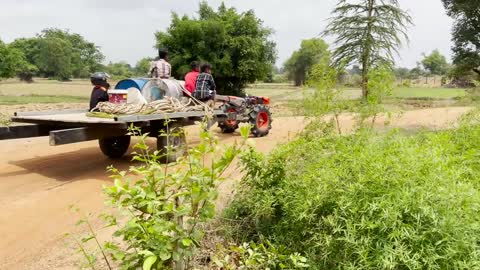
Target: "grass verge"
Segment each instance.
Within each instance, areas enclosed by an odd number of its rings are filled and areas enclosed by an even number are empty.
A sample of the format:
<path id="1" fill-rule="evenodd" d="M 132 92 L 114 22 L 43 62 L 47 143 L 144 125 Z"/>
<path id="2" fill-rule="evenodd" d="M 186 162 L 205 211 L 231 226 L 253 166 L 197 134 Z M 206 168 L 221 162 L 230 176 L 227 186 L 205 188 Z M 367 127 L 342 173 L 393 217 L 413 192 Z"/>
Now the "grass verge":
<path id="1" fill-rule="evenodd" d="M 70 96 L 58 95 L 60 96 L 48 95 L 39 95 L 17 96 L 0 96 L 0 105 L 17 105 L 35 103 L 79 103 L 88 102 L 89 98 L 88 97 Z"/>

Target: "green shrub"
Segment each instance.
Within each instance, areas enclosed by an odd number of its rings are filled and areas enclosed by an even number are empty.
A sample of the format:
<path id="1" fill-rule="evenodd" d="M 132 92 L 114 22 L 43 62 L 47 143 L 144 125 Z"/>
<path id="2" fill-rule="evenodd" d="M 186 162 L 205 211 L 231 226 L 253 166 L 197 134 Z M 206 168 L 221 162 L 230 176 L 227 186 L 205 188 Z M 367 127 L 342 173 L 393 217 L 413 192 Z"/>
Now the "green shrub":
<path id="1" fill-rule="evenodd" d="M 257 244 L 252 242 L 250 243 L 245 243 L 239 246 L 233 246 L 228 249 L 226 249 L 219 247 L 217 252 L 213 257 L 213 265 L 209 265 L 209 269 L 220 269 L 224 270 L 237 269 L 242 269 L 246 270 L 250 269 L 254 270 L 261 269 L 299 269 L 308 268 L 307 260 L 298 253 L 287 255 L 288 253 L 284 248 L 275 246 L 268 243 L 266 244 Z"/>
<path id="2" fill-rule="evenodd" d="M 228 218 L 242 221 L 241 231 L 245 241 L 265 238 L 275 244 L 284 245 L 290 250 L 305 254 L 313 269 L 480 269 L 480 191 L 480 126 L 467 125 L 457 130 L 434 132 L 423 132 L 408 136 L 396 130 L 384 136 L 365 131 L 349 136 L 303 136 L 281 147 L 269 156 L 264 156 L 252 150 L 242 158 L 246 175 L 234 200 L 225 213 Z"/>

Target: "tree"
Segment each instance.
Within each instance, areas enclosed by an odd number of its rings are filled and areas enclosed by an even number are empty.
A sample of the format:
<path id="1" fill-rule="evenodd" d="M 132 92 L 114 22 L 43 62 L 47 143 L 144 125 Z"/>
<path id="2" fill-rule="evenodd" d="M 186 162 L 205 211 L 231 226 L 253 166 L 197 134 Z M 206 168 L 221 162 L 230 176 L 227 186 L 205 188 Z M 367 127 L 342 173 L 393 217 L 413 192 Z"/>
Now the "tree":
<path id="1" fill-rule="evenodd" d="M 68 46 L 70 49 L 70 64 L 71 74 L 75 77 L 88 77 L 90 73 L 97 71 L 101 62 L 104 60 L 104 55 L 101 53 L 99 48 L 94 43 L 87 41 L 82 35 L 75 33 L 70 33 L 69 31 L 53 28 L 45 29 L 37 36 L 41 39 L 49 39 L 54 38 L 62 40 L 70 44 Z"/>
<path id="2" fill-rule="evenodd" d="M 324 40 L 317 38 L 305 40 L 302 41 L 300 49 L 294 52 L 284 65 L 289 77 L 289 79 L 293 79 L 295 86 L 300 86 L 305 84 L 307 79 L 308 73 L 313 66 L 318 63 L 323 59 L 329 61 L 330 57 L 330 53 L 328 50 L 328 44 Z"/>
<path id="3" fill-rule="evenodd" d="M 427 70 L 430 74 L 435 75 L 443 75 L 447 74 L 449 67 L 449 65 L 446 59 L 446 57 L 441 54 L 438 50 L 434 50 L 430 55 L 423 54 L 423 59 L 421 62 L 425 70 Z"/>
<path id="4" fill-rule="evenodd" d="M 393 61 L 394 54 L 398 53 L 398 48 L 402 43 L 402 39 L 408 40 L 407 31 L 408 26 L 412 24 L 412 20 L 408 13 L 400 8 L 397 0 L 361 0 L 356 2 L 345 0 L 340 0 L 332 13 L 333 15 L 323 35 L 335 35 L 336 38 L 334 42 L 337 47 L 333 53 L 334 63 L 343 66 L 353 63 L 359 63 L 362 68 L 362 93 L 365 100 L 368 95 L 368 75 L 372 67 L 377 67 L 387 65 L 393 66 Z"/>
<path id="5" fill-rule="evenodd" d="M 21 51 L 15 48 L 9 46 L 0 41 L 0 78 L 9 78 L 14 77 L 17 73 L 21 71 L 27 67 L 27 63 L 24 56 Z"/>
<path id="6" fill-rule="evenodd" d="M 452 17 L 455 21 L 453 29 L 453 39 L 454 43 L 453 47 L 454 57 L 453 61 L 457 68 L 467 72 L 480 66 L 480 11 L 480 1 L 476 0 L 442 0 L 448 15 Z"/>
<path id="7" fill-rule="evenodd" d="M 272 32 L 269 28 L 264 27 L 262 21 L 256 17 L 252 10 L 240 13 L 233 8 L 227 8 L 223 3 L 216 12 L 205 2 L 201 2 L 199 9 L 199 18 L 192 18 L 185 16 L 181 17 L 174 13 L 170 27 L 164 32 L 156 32 L 157 48 L 164 48 L 168 49 L 173 70 L 172 75 L 180 79 L 188 72 L 190 62 L 195 60 L 206 61 L 212 64 L 214 75 L 219 93 L 225 94 L 242 95 L 243 90 L 247 83 L 251 83 L 261 79 L 265 79 L 269 73 L 276 58 L 275 45 L 269 38 Z"/>
<path id="8" fill-rule="evenodd" d="M 136 75 L 141 76 L 149 76 L 150 66 L 150 64 L 152 60 L 151 58 L 141 58 L 143 59 L 139 60 L 135 66 L 135 71 Z"/>
<path id="9" fill-rule="evenodd" d="M 36 65 L 36 58 L 39 54 L 39 38 L 20 38 L 15 40 L 11 43 L 8 45 L 19 50 L 24 54 L 26 61 L 32 65 Z"/>
<path id="10" fill-rule="evenodd" d="M 47 38 L 41 38 L 39 45 L 39 55 L 37 55 L 36 62 L 40 70 L 46 77 L 55 77 L 61 80 L 67 80 L 71 78 L 73 69 L 72 68 L 72 53 L 73 49 L 71 45 L 68 41 L 61 39 L 57 37 L 51 37 Z"/>
<path id="11" fill-rule="evenodd" d="M 400 83 L 403 84 L 403 80 L 406 78 L 408 78 L 410 70 L 407 68 L 399 67 L 394 69 L 395 77 L 398 79 L 400 79 Z"/>
<path id="12" fill-rule="evenodd" d="M 131 65 L 126 62 L 120 61 L 122 62 L 114 63 L 110 62 L 106 67 L 107 72 L 111 75 L 116 78 L 120 78 L 120 79 L 132 77 L 134 74 L 134 70 L 131 66 Z"/>
<path id="13" fill-rule="evenodd" d="M 417 64 L 417 67 L 413 68 L 409 71 L 409 79 L 417 79 L 422 76 L 426 75 L 424 70 L 422 69 L 420 65 Z"/>
<path id="14" fill-rule="evenodd" d="M 27 82 L 33 82 L 33 77 L 39 70 L 36 61 L 37 56 L 40 54 L 39 47 L 39 43 L 40 39 L 36 38 L 19 38 L 10 43 L 9 46 L 18 50 L 21 51 L 25 58 L 26 63 L 18 73 L 17 71 L 17 77 L 21 80 Z"/>

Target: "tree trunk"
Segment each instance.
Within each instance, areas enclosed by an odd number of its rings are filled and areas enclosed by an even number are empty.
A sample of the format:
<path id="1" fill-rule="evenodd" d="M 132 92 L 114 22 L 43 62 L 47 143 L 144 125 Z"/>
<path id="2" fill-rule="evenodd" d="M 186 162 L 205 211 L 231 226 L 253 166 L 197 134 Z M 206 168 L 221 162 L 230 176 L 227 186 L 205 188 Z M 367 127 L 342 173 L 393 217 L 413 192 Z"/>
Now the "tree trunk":
<path id="1" fill-rule="evenodd" d="M 371 49 L 372 35 L 371 37 L 372 27 L 373 7 L 376 0 L 368 0 L 368 19 L 369 21 L 367 25 L 367 29 L 363 51 L 362 60 L 362 96 L 365 101 L 368 97 L 368 76 L 370 69 L 370 59 Z"/>

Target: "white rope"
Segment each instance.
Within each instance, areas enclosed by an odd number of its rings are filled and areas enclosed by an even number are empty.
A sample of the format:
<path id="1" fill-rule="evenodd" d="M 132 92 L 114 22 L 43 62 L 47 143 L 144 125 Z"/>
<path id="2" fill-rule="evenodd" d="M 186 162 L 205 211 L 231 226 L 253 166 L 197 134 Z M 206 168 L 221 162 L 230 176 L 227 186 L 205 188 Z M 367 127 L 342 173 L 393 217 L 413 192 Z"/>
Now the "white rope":
<path id="1" fill-rule="evenodd" d="M 111 114 L 117 115 L 140 114 L 156 114 L 180 112 L 205 111 L 206 116 L 212 116 L 213 114 L 212 108 L 211 108 L 206 104 L 195 99 L 185 98 L 181 101 L 173 97 L 165 97 L 165 98 L 146 104 L 116 104 L 108 102 L 102 102 L 98 103 L 96 107 L 91 111 L 98 111 Z"/>

